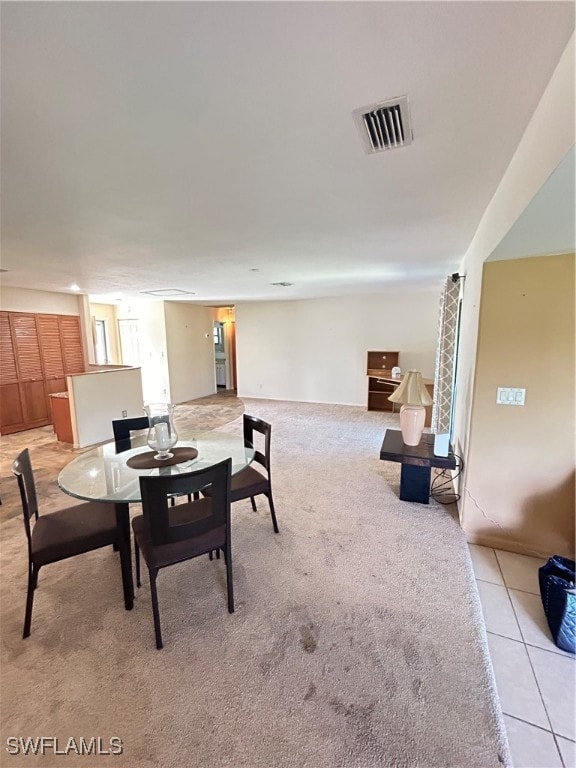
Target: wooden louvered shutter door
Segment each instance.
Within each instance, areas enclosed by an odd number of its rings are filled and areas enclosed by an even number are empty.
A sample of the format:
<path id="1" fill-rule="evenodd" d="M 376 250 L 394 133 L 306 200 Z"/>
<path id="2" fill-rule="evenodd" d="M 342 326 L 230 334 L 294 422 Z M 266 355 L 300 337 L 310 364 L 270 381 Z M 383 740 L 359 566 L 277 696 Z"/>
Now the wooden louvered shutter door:
<path id="1" fill-rule="evenodd" d="M 81 373 L 85 371 L 83 350 L 79 317 L 75 316 L 65 316 L 59 315 L 59 321 L 64 367 L 64 371 L 66 375 L 77 373 Z"/>
<path id="2" fill-rule="evenodd" d="M 20 386 L 20 391 L 26 425 L 30 427 L 39 426 L 50 423 L 50 414 L 45 390 L 44 379 L 35 314 L 13 312 L 11 316 L 12 335 Z"/>
<path id="3" fill-rule="evenodd" d="M 0 430 L 4 435 L 24 428 L 24 417 L 18 381 L 18 375 L 9 316 L 8 312 L 0 312 Z"/>
<path id="4" fill-rule="evenodd" d="M 47 394 L 66 391 L 67 387 L 60 333 L 59 319 L 57 315 L 37 314 L 37 325 Z"/>

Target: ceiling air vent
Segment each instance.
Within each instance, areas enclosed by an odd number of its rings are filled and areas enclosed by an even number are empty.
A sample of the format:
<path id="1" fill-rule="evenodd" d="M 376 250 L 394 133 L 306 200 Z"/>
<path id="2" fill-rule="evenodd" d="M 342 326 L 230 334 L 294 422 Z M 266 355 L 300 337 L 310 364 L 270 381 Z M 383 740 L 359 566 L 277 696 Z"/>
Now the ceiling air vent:
<path id="1" fill-rule="evenodd" d="M 403 96 L 356 110 L 352 114 L 360 132 L 366 154 L 371 154 L 412 144 L 412 131 L 410 123 L 409 107 L 407 96 Z"/>
<path id="2" fill-rule="evenodd" d="M 171 288 L 167 289 L 159 289 L 144 291 L 139 292 L 159 297 L 166 297 L 186 295 L 194 295 L 196 293 L 176 288 Z"/>

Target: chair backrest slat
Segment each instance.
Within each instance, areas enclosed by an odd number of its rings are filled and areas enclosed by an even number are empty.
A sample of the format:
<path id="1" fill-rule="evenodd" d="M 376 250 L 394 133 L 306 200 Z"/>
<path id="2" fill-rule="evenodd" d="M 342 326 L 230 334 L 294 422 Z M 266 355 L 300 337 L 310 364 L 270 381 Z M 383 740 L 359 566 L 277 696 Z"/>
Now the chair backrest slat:
<path id="1" fill-rule="evenodd" d="M 18 454 L 12 465 L 12 472 L 17 479 L 23 510 L 24 523 L 27 537 L 30 543 L 31 533 L 30 519 L 33 517 L 38 519 L 38 507 L 36 490 L 33 472 L 30 459 L 29 450 L 26 448 Z"/>
<path id="2" fill-rule="evenodd" d="M 229 458 L 217 464 L 192 472 L 175 475 L 144 476 L 140 478 L 143 515 L 153 545 L 167 544 L 198 536 L 220 526 L 230 524 L 230 483 L 232 462 Z M 198 509 L 203 508 L 210 511 L 206 516 L 181 524 L 171 524 L 169 510 L 175 507 L 169 507 L 169 498 L 175 495 L 190 495 L 211 485 L 211 499 L 198 502 L 191 502 L 189 506 L 193 510 L 196 503 Z"/>
<path id="3" fill-rule="evenodd" d="M 244 413 L 243 418 L 243 431 L 244 439 L 250 443 L 255 449 L 253 461 L 258 463 L 264 467 L 270 478 L 270 461 L 271 425 L 266 421 Z M 254 444 L 254 432 L 261 433 L 264 437 L 264 452 L 260 451 Z"/>
<path id="4" fill-rule="evenodd" d="M 131 449 L 131 432 L 141 430 L 148 429 L 149 425 L 149 421 L 147 416 L 136 417 L 114 420 L 112 422 L 113 433 L 116 446 L 116 454 Z"/>

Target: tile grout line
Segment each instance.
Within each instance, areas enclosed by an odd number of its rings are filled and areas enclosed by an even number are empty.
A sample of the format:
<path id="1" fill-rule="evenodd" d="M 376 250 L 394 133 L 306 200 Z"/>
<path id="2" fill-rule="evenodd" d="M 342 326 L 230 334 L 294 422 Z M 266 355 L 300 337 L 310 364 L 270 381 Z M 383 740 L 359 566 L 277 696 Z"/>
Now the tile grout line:
<path id="1" fill-rule="evenodd" d="M 525 640 L 522 640 L 526 646 L 538 649 L 555 655 L 575 659 L 574 655 L 569 655 L 565 652 L 555 646 L 554 648 L 545 647 Z M 537 596 L 537 593 L 520 590 L 516 588 L 508 588 L 505 584 L 501 584 L 483 579 L 475 577 L 477 582 L 480 582 L 502 587 L 508 591 L 508 594 L 510 589 L 514 591 Z M 520 632 L 523 638 L 523 632 L 514 607 L 514 604 L 509 594 L 508 595 L 512 605 Z M 508 637 L 496 632 L 491 632 L 501 637 Z M 553 643 L 552 638 L 549 642 Z M 513 640 L 515 638 L 507 638 Z"/>
<path id="2" fill-rule="evenodd" d="M 526 642 L 518 616 L 507 585 L 496 550 L 492 548 L 493 553 L 502 579 L 502 584 L 478 578 L 475 573 L 476 581 L 479 581 L 497 586 L 502 586 L 506 589 L 508 600 L 512 607 L 513 612 L 522 640 L 517 640 L 495 632 L 490 632 L 486 629 L 487 634 L 491 634 L 515 642 L 522 644 L 525 648 L 528 659 L 536 684 L 539 696 L 543 706 L 550 729 L 545 728 L 503 711 L 506 716 L 538 729 L 545 733 L 550 733 L 553 739 L 562 767 L 567 768 L 563 755 L 558 742 L 558 738 L 563 738 L 572 743 L 576 743 L 572 740 L 555 732 L 541 690 L 528 649 L 530 647 L 550 653 L 556 656 L 565 656 L 554 650 L 534 645 Z M 526 590 L 518 589 L 514 588 L 515 591 L 522 592 L 526 594 L 539 594 Z"/>
<path id="3" fill-rule="evenodd" d="M 554 731 L 551 720 L 534 667 L 532 660 L 529 653 L 527 644 L 524 638 L 524 634 L 520 625 L 517 614 L 509 593 L 509 588 L 506 581 L 496 549 L 494 553 L 501 574 L 506 587 L 508 598 L 511 603 L 520 632 L 522 638 L 522 642 L 525 648 L 526 653 L 534 678 L 541 701 L 548 721 L 550 725 L 550 730 L 554 735 Z M 564 764 L 556 739 L 554 739 L 562 764 Z"/>
<path id="4" fill-rule="evenodd" d="M 521 626 L 519 622 L 515 607 L 512 601 L 507 586 L 507 594 L 513 610 L 515 618 L 519 628 L 522 640 L 530 666 L 531 667 L 538 691 L 547 718 L 550 725 L 550 730 L 553 734 L 554 731 L 549 713 L 542 692 L 530 655 L 528 652 L 527 644 L 524 638 L 524 634 Z"/>
<path id="5" fill-rule="evenodd" d="M 495 549 L 493 549 L 494 554 L 506 591 L 509 602 L 512 606 L 513 613 L 520 633 L 525 650 L 536 684 L 539 696 L 547 718 L 559 758 L 562 766 L 566 768 L 562 754 L 552 727 L 552 723 L 541 690 L 528 649 L 515 607 L 511 598 L 508 585 L 506 581 L 498 555 Z"/>
<path id="6" fill-rule="evenodd" d="M 506 582 L 496 550 L 494 550 L 494 554 L 507 591 L 507 595 L 512 607 L 522 640 L 536 684 L 539 695 L 548 721 L 550 725 L 550 729 L 562 766 L 566 768 L 562 754 L 557 741 L 557 735 L 554 730 L 551 720 L 534 667 L 532 660 L 528 652 L 528 648 L 520 622 L 519 622 L 517 613 L 509 592 L 509 588 Z M 558 655 L 554 651 L 547 651 Z M 525 590 L 516 590 L 520 592 Z M 531 594 L 539 594 L 537 593 L 528 593 Z M 538 646 L 529 646 L 534 647 L 538 648 Z"/>

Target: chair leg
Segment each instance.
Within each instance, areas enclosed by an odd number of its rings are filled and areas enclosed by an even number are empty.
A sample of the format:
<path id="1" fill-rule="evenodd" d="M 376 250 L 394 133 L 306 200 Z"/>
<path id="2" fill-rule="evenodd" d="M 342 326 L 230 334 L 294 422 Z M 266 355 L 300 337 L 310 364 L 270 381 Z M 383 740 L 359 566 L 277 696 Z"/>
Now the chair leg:
<path id="1" fill-rule="evenodd" d="M 227 587 L 227 594 L 228 612 L 233 613 L 235 609 L 234 603 L 233 584 L 232 559 L 231 551 L 228 544 L 227 547 L 224 551 L 226 565 Z"/>
<path id="2" fill-rule="evenodd" d="M 23 634 L 23 639 L 27 638 L 30 634 L 31 630 L 31 623 L 34 593 L 37 583 L 39 569 L 34 566 L 31 562 L 29 565 L 28 586 Z"/>
<path id="3" fill-rule="evenodd" d="M 220 559 L 220 549 L 216 549 L 216 559 Z"/>
<path id="4" fill-rule="evenodd" d="M 150 584 L 154 624 L 156 643 L 157 649 L 163 649 L 163 644 L 161 630 L 156 583 L 156 579 L 158 571 L 149 568 Z"/>
<path id="5" fill-rule="evenodd" d="M 257 507 L 256 505 L 255 498 L 252 496 L 250 497 L 252 509 L 255 513 L 257 511 Z"/>
<path id="6" fill-rule="evenodd" d="M 270 491 L 267 496 L 269 502 L 270 510 L 273 526 L 275 533 L 279 533 L 279 530 L 276 517 L 273 500 L 272 496 L 272 492 Z"/>
<path id="7" fill-rule="evenodd" d="M 213 558 L 213 552 L 212 550 L 208 552 L 209 556 L 209 558 L 212 562 Z"/>
<path id="8" fill-rule="evenodd" d="M 119 546 L 117 542 L 114 542 L 112 546 L 113 546 L 113 551 L 117 552 L 118 550 L 119 552 Z"/>
<path id="9" fill-rule="evenodd" d="M 136 581 L 137 587 L 141 587 L 140 561 L 140 552 L 138 543 L 135 537 L 134 541 L 135 553 L 135 561 Z"/>

